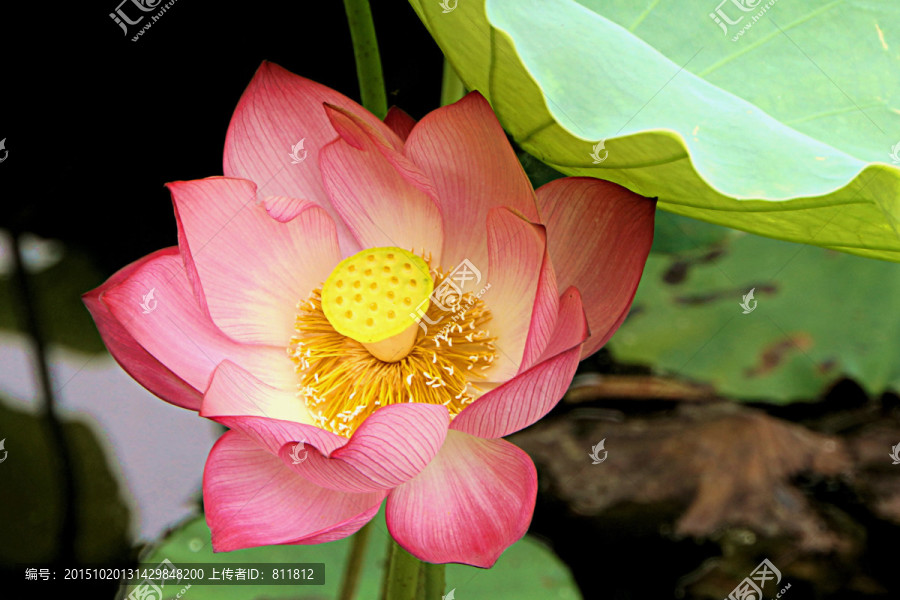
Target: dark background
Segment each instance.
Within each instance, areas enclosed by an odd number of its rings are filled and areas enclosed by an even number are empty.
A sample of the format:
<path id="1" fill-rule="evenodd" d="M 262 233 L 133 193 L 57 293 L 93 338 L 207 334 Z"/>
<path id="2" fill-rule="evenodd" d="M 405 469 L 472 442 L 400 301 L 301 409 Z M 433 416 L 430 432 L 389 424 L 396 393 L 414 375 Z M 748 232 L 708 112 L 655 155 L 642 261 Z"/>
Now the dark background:
<path id="1" fill-rule="evenodd" d="M 0 28 L 4 45 L 0 133 L 11 155 L 2 170 L 0 227 L 36 233 L 85 248 L 108 273 L 161 247 L 176 245 L 176 228 L 166 182 L 221 175 L 223 145 L 229 120 L 242 92 L 263 60 L 272 61 L 295 73 L 327 85 L 359 101 L 354 58 L 342 1 L 220 3 L 198 0 L 179 0 L 134 43 L 109 16 L 120 0 L 101 1 L 63 6 L 6 3 Z M 374 2 L 373 10 L 390 104 L 400 106 L 417 119 L 439 105 L 442 55 L 407 2 Z M 128 29 L 136 33 L 148 19 Z"/>

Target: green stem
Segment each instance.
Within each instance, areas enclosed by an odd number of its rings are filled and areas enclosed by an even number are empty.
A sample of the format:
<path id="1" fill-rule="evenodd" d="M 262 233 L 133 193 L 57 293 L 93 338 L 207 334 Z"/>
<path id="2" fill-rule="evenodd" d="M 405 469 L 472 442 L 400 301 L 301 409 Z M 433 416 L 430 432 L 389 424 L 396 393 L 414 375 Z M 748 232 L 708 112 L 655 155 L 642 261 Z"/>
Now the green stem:
<path id="1" fill-rule="evenodd" d="M 358 586 L 364 558 L 366 546 L 372 530 L 372 523 L 371 521 L 364 526 L 353 536 L 347 564 L 345 568 L 338 600 L 353 600 Z"/>
<path id="2" fill-rule="evenodd" d="M 445 588 L 445 564 L 438 564 L 424 563 L 425 587 L 425 598 L 428 600 L 436 600 L 443 597 Z"/>
<path id="3" fill-rule="evenodd" d="M 463 83 L 452 66 L 445 57 L 443 67 L 442 85 L 441 92 L 441 105 L 444 106 L 455 102 L 463 97 L 465 93 L 465 88 Z"/>
<path id="4" fill-rule="evenodd" d="M 426 578 L 424 566 L 424 562 L 422 566 L 419 570 L 419 574 L 417 582 L 416 597 L 418 599 L 424 600 L 428 597 L 425 594 Z"/>
<path id="5" fill-rule="evenodd" d="M 387 113 L 387 99 L 376 35 L 370 7 L 368 0 L 344 0 L 352 41 L 362 102 L 363 106 L 380 119 L 384 118 Z"/>
<path id="6" fill-rule="evenodd" d="M 382 579 L 379 600 L 387 600 L 387 589 L 389 581 L 388 575 L 390 570 L 391 559 L 395 543 L 392 537 L 388 534 L 387 538 L 388 542 L 385 554 L 385 567 Z"/>
<path id="7" fill-rule="evenodd" d="M 56 547 L 55 564 L 68 566 L 75 562 L 75 546 L 78 533 L 78 496 L 73 466 L 74 460 L 62 421 L 59 416 L 50 375 L 50 369 L 43 329 L 38 309 L 40 305 L 29 275 L 26 271 L 20 241 L 20 231 L 10 232 L 14 288 L 19 294 L 18 303 L 21 307 L 23 329 L 28 333 L 34 354 L 35 366 L 44 411 L 43 420 L 48 428 L 48 442 L 53 458 L 52 465 L 59 485 L 58 498 L 62 513 Z"/>
<path id="8" fill-rule="evenodd" d="M 423 563 L 404 550 L 394 540 L 391 544 L 390 559 L 387 572 L 386 598 L 390 600 L 417 600 L 420 571 Z"/>

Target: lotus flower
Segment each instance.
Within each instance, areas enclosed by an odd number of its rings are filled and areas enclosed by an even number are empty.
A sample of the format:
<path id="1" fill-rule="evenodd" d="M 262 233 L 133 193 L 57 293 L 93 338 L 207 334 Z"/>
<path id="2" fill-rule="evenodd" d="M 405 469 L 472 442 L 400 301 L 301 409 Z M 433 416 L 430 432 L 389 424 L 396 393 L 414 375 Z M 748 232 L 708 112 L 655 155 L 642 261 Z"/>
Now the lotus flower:
<path id="1" fill-rule="evenodd" d="M 539 421 L 563 396 L 580 360 L 599 350 L 627 315 L 652 240 L 654 202 L 611 183 L 588 178 L 561 178 L 534 191 L 486 100 L 477 91 L 416 121 L 394 108 L 383 122 L 338 92 L 264 62 L 240 100 L 226 135 L 223 177 L 170 183 L 178 229 L 178 246 L 160 250 L 125 267 L 84 298 L 112 355 L 130 375 L 158 397 L 228 426 L 207 457 L 203 486 L 205 509 L 216 552 L 269 544 L 315 544 L 350 536 L 372 518 L 386 499 L 386 522 L 393 539 L 419 559 L 435 563 L 459 562 L 487 568 L 528 530 L 536 498 L 536 469 L 526 453 L 501 438 Z M 306 160 L 292 165 L 288 151 L 305 138 Z M 155 290 L 156 309 L 144 314 L 140 305 L 149 290 Z M 299 442 L 306 460 L 296 460 Z"/>

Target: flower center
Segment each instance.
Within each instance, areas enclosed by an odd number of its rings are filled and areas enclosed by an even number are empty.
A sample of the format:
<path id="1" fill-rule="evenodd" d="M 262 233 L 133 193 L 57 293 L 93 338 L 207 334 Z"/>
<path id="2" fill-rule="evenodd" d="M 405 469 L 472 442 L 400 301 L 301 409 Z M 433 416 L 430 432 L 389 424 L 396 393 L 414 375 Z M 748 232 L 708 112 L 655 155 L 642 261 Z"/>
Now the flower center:
<path id="1" fill-rule="evenodd" d="M 454 297 L 455 304 L 428 301 L 432 291 L 448 277 L 440 268 L 430 269 L 430 262 L 399 248 L 367 249 L 340 262 L 323 285 L 298 304 L 295 333 L 287 350 L 299 379 L 298 392 L 318 426 L 349 438 L 366 417 L 382 406 L 408 401 L 446 405 L 451 419 L 486 391 L 484 376 L 496 357 L 495 341 L 486 328 L 492 317 L 478 294 L 466 293 Z"/>
<path id="2" fill-rule="evenodd" d="M 332 272 L 322 287 L 321 304 L 325 315 L 336 331 L 359 342 L 374 356 L 386 362 L 398 362 L 409 353 L 415 342 L 419 318 L 414 311 L 418 308 L 427 309 L 434 284 L 428 266 L 422 258 L 399 248 L 386 247 L 365 250 L 343 260 Z"/>

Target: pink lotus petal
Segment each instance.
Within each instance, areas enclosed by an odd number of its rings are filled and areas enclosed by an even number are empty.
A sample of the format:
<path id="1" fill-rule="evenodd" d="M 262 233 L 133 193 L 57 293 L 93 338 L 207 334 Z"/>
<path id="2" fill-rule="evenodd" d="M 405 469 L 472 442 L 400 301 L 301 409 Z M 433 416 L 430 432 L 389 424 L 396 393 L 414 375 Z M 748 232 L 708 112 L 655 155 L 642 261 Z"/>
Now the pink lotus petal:
<path id="1" fill-rule="evenodd" d="M 309 207 L 315 205 L 314 203 L 300 199 L 281 196 L 266 196 L 262 201 L 264 207 L 269 216 L 281 223 L 286 223 L 292 220 Z"/>
<path id="2" fill-rule="evenodd" d="M 363 120 L 351 112 L 330 104 L 325 104 L 325 111 L 334 129 L 341 138 L 354 149 L 364 151 L 372 149 L 377 150 L 392 167 L 410 184 L 416 187 L 423 193 L 437 203 L 437 192 L 429 179 L 416 164 L 404 155 L 397 146 L 393 138 L 386 138 L 378 130 L 371 127 Z M 320 168 L 322 162 L 320 157 L 319 164 Z"/>
<path id="3" fill-rule="evenodd" d="M 554 270 L 549 252 L 545 250 L 533 308 L 526 345 L 524 349 L 523 358 L 518 373 L 522 373 L 533 366 L 545 349 L 549 340 L 556 328 L 559 309 L 559 295 Z"/>
<path id="4" fill-rule="evenodd" d="M 371 247 L 394 246 L 418 253 L 428 251 L 439 265 L 442 243 L 442 218 L 435 203 L 430 196 L 433 192 L 427 178 L 406 158 L 375 137 L 351 115 L 329 108 L 329 115 L 341 138 L 322 150 L 320 159 L 323 181 L 335 208 L 362 248 Z"/>
<path id="5" fill-rule="evenodd" d="M 437 194 L 430 180 L 415 163 L 405 156 L 396 145 L 394 138 L 385 138 L 380 131 L 371 127 L 363 120 L 351 112 L 330 104 L 325 104 L 325 111 L 332 126 L 339 136 L 353 148 L 357 150 L 376 149 L 406 181 L 420 190 L 427 196 L 436 202 Z M 321 167 L 321 158 L 318 165 Z"/>
<path id="6" fill-rule="evenodd" d="M 549 412 L 566 392 L 580 360 L 581 345 L 589 334 L 580 296 L 576 288 L 570 287 L 561 297 L 557 326 L 538 364 L 520 375 L 485 394 L 463 410 L 452 422 L 450 430 L 458 430 L 483 438 L 500 438 L 520 430 L 536 422 Z"/>
<path id="7" fill-rule="evenodd" d="M 171 253 L 161 253 L 133 270 L 124 280 L 104 290 L 100 298 L 111 314 L 144 350 L 196 390 L 205 390 L 216 366 L 225 359 L 232 360 L 271 385 L 287 389 L 296 383 L 292 363 L 283 348 L 239 344 L 224 335 L 200 309 L 188 282 L 181 258 Z M 152 310 L 145 313 L 141 306 L 152 306 L 144 300 L 152 289 L 154 296 Z"/>
<path id="8" fill-rule="evenodd" d="M 366 419 L 349 440 L 312 425 L 302 401 L 293 394 L 272 388 L 230 362 L 225 361 L 219 366 L 205 396 L 200 414 L 233 429 L 239 430 L 274 455 L 279 455 L 286 464 L 304 478 L 320 486 L 341 491 L 358 493 L 390 489 L 411 478 L 424 468 L 439 450 L 446 434 L 449 418 L 444 406 L 412 403 L 383 407 Z M 303 442 L 304 459 L 298 463 L 291 457 L 298 442 Z"/>
<path id="9" fill-rule="evenodd" d="M 216 324 L 227 335 L 240 342 L 287 347 L 293 334 L 298 301 L 305 300 L 313 289 L 320 286 L 341 259 L 333 222 L 320 207 L 310 204 L 289 222 L 281 223 L 269 216 L 264 207 L 256 204 L 255 185 L 247 180 L 222 178 L 170 183 L 179 227 L 183 234 L 182 254 L 190 259 L 196 270 L 209 313 Z"/>
<path id="10" fill-rule="evenodd" d="M 352 111 L 344 109 L 338 106 L 325 103 L 324 108 L 327 116 L 336 133 L 346 142 L 356 149 L 362 150 L 369 146 L 373 146 L 386 153 L 396 153 L 402 149 L 402 143 L 396 135 L 386 136 L 382 128 L 372 128 L 367 121 Z"/>
<path id="11" fill-rule="evenodd" d="M 269 386 L 230 361 L 223 361 L 217 369 L 203 399 L 200 415 L 246 435 L 274 456 L 279 456 L 280 450 L 285 444 L 301 442 L 322 453 L 329 454 L 347 443 L 347 439 L 310 424 L 309 416 L 304 404 L 293 392 Z"/>
<path id="12" fill-rule="evenodd" d="M 290 455 L 293 446 L 286 444 L 281 450 L 281 458 L 299 474 L 320 486 L 341 491 L 358 493 L 391 489 L 413 478 L 428 465 L 441 448 L 447 432 L 448 414 L 444 406 L 419 403 L 385 405 L 366 419 L 353 434 L 349 442 L 326 456 L 319 453 L 309 453 L 306 461 L 295 464 Z"/>
<path id="13" fill-rule="evenodd" d="M 325 103 L 339 106 L 356 114 L 401 149 L 403 143 L 387 126 L 359 105 L 337 91 L 289 72 L 274 63 L 263 62 L 242 96 L 235 110 L 226 136 L 224 158 L 224 172 L 226 176 L 248 179 L 257 183 L 260 195 L 298 197 L 313 201 L 326 209 L 336 223 L 343 252 L 346 256 L 358 250 L 330 203 L 322 185 L 319 169 L 319 151 L 337 137 L 323 109 Z M 302 161 L 293 165 L 292 150 L 302 139 L 304 148 L 297 155 Z"/>
<path id="14" fill-rule="evenodd" d="M 486 374 L 489 380 L 501 382 L 510 379 L 520 370 L 533 316 L 540 321 L 548 318 L 546 311 L 534 311 L 546 248 L 545 233 L 542 226 L 532 224 L 504 207 L 490 210 L 487 220 L 487 238 L 489 254 L 489 271 L 487 281 L 491 286 L 482 297 L 492 312 L 492 318 L 488 325 L 491 335 L 496 336 L 497 357 L 492 368 Z M 545 303 L 546 299 L 542 293 L 539 303 Z M 543 325 L 535 322 L 534 327 L 539 330 Z M 549 277 L 545 277 L 544 283 L 549 285 Z"/>
<path id="15" fill-rule="evenodd" d="M 178 257 L 178 249 L 174 247 L 160 250 L 128 265 L 117 272 L 102 285 L 81 297 L 95 321 L 102 338 L 110 353 L 123 369 L 144 387 L 162 399 L 175 405 L 198 411 L 201 401 L 201 393 L 185 382 L 137 343 L 122 324 L 114 317 L 102 300 L 104 293 L 125 280 L 144 265 L 162 256 Z"/>
<path id="16" fill-rule="evenodd" d="M 405 156 L 395 144 L 394 138 L 385 138 L 380 131 L 371 127 L 363 120 L 353 113 L 332 105 L 325 105 L 326 113 L 334 128 L 342 140 L 355 149 L 362 150 L 375 149 L 411 184 L 417 187 L 430 198 L 436 198 L 436 192 L 430 180 L 415 163 Z"/>
<path id="17" fill-rule="evenodd" d="M 204 395 L 200 416 L 213 419 L 225 416 L 256 416 L 305 424 L 312 427 L 312 421 L 305 404 L 296 394 L 296 387 L 278 388 L 268 385 L 228 359 L 219 364 Z M 285 441 L 279 441 L 272 445 L 275 454 Z M 286 440 L 302 439 L 290 437 Z"/>
<path id="18" fill-rule="evenodd" d="M 406 142 L 404 153 L 417 164 L 433 183 L 439 198 L 441 214 L 445 215 L 443 265 L 448 271 L 467 258 L 480 270 L 489 262 L 485 231 L 488 213 L 493 207 L 508 206 L 533 222 L 539 222 L 534 192 L 489 104 L 478 92 L 472 92 L 459 101 L 431 112 L 417 123 Z"/>
<path id="19" fill-rule="evenodd" d="M 541 187 L 537 193 L 543 219 L 548 231 L 548 245 L 560 288 L 576 285 L 582 293 L 592 336 L 584 345 L 581 358 L 589 356 L 605 344 L 626 317 L 636 290 L 652 243 L 656 201 L 638 195 L 616 184 L 592 178 L 570 178 L 553 181 Z"/>
<path id="20" fill-rule="evenodd" d="M 250 416 L 246 415 L 230 416 L 221 415 L 209 417 L 213 420 L 232 430 L 238 431 L 250 438 L 260 447 L 264 449 L 272 455 L 280 458 L 281 449 L 288 443 L 292 446 L 302 443 L 300 450 L 307 450 L 321 453 L 326 455 L 347 443 L 347 439 L 312 425 L 261 416 Z"/>
<path id="21" fill-rule="evenodd" d="M 200 416 L 212 419 L 225 426 L 239 431 L 277 457 L 284 444 L 302 442 L 326 455 L 348 443 L 347 439 L 311 424 L 304 404 L 293 392 L 294 388 L 276 388 L 265 383 L 230 361 L 223 361 L 217 369 L 203 400 Z"/>
<path id="22" fill-rule="evenodd" d="M 389 109 L 384 121 L 387 126 L 404 142 L 407 138 L 417 122 L 411 116 L 401 109 L 394 106 Z"/>
<path id="23" fill-rule="evenodd" d="M 296 475 L 278 459 L 239 432 L 232 431 L 224 434 L 211 450 L 204 473 L 203 492 L 206 519 L 212 533 L 213 550 L 219 552 L 264 545 L 283 544 L 316 544 L 343 538 L 357 531 L 376 514 L 385 495 L 381 492 L 362 494 L 349 494 L 321 488 Z"/>
<path id="24" fill-rule="evenodd" d="M 387 498 L 386 517 L 389 532 L 402 547 L 421 560 L 434 563 L 456 562 L 487 568 L 491 567 L 503 551 L 526 533 L 532 517 L 537 491 L 537 474 L 531 459 L 520 449 L 501 439 L 485 440 L 456 431 L 450 431 L 439 454 L 418 476 L 394 489 Z"/>

